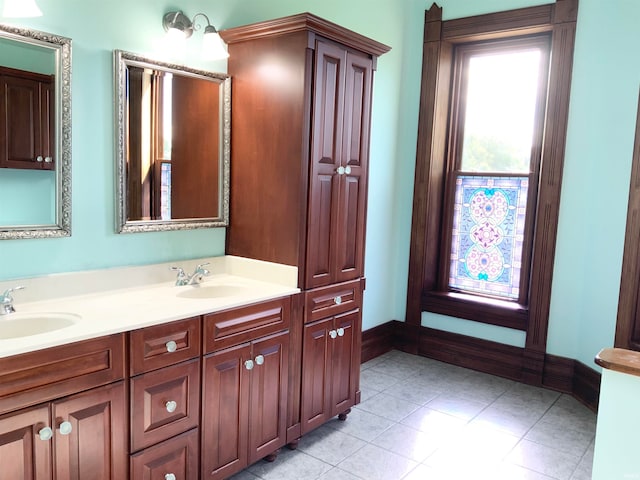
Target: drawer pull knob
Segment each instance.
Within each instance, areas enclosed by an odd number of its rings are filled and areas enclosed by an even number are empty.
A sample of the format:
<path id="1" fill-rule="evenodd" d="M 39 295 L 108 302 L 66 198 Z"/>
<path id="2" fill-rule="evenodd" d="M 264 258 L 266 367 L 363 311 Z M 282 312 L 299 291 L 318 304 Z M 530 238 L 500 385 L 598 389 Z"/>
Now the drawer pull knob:
<path id="1" fill-rule="evenodd" d="M 264 363 L 264 356 L 262 355 L 257 355 L 255 359 L 255 364 L 259 365 L 263 365 Z"/>
<path id="2" fill-rule="evenodd" d="M 339 296 L 338 296 L 334 298 L 334 302 L 336 305 L 340 305 L 342 302 L 342 298 Z"/>
<path id="3" fill-rule="evenodd" d="M 333 330 L 329 331 L 329 334 L 332 339 L 335 339 L 337 336 L 338 335 L 336 330 Z"/>
<path id="4" fill-rule="evenodd" d="M 177 344 L 175 341 L 171 340 L 172 341 L 168 341 L 165 345 L 166 345 L 167 352 L 172 353 L 176 351 L 177 349 Z"/>
<path id="5" fill-rule="evenodd" d="M 50 440 L 53 436 L 53 430 L 49 427 L 43 427 L 38 433 L 40 439 L 44 441 Z"/>
<path id="6" fill-rule="evenodd" d="M 167 473 L 165 476 L 165 480 L 176 480 L 176 475 L 172 473 Z"/>
<path id="7" fill-rule="evenodd" d="M 41 163 L 43 161 L 43 157 L 41 156 L 37 156 L 36 158 L 36 162 Z"/>
<path id="8" fill-rule="evenodd" d="M 44 158 L 44 162 L 47 163 L 52 163 L 52 157 L 48 156 L 47 156 Z"/>
<path id="9" fill-rule="evenodd" d="M 167 412 L 171 413 L 175 412 L 175 411 L 177 407 L 177 402 L 173 401 L 167 401 L 165 405 Z"/>
<path id="10" fill-rule="evenodd" d="M 72 431 L 72 425 L 69 421 L 65 421 L 60 424 L 59 428 L 60 434 L 65 435 L 69 435 Z"/>
<path id="11" fill-rule="evenodd" d="M 252 370 L 254 368 L 254 364 L 253 360 L 249 360 L 245 361 L 245 368 L 248 370 Z"/>
<path id="12" fill-rule="evenodd" d="M 342 327 L 337 329 L 337 335 L 340 337 L 344 336 L 344 327 L 343 329 Z"/>

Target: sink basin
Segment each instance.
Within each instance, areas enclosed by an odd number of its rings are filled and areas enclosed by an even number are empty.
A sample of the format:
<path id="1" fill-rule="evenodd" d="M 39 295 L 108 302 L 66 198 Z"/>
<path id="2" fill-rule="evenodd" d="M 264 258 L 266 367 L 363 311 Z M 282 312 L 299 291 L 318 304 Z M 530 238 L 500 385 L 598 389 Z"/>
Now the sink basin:
<path id="1" fill-rule="evenodd" d="M 82 318 L 78 315 L 70 313 L 54 313 L 44 312 L 22 313 L 21 312 L 0 316 L 0 340 L 10 339 L 31 336 L 54 331 L 68 327 L 77 322 Z"/>
<path id="2" fill-rule="evenodd" d="M 197 286 L 191 287 L 178 293 L 177 296 L 184 298 L 200 299 L 221 298 L 239 295 L 246 292 L 246 287 L 235 285 L 227 285 L 223 284 L 221 285 Z"/>

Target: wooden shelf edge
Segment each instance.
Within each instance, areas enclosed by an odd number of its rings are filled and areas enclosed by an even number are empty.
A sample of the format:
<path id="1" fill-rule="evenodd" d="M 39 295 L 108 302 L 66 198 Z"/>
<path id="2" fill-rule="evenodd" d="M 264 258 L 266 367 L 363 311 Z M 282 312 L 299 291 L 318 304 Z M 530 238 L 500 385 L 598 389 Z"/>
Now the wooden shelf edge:
<path id="1" fill-rule="evenodd" d="M 633 351 L 620 348 L 605 348 L 599 352 L 595 358 L 595 363 L 603 368 L 619 372 L 637 376 L 640 376 L 640 352 Z"/>

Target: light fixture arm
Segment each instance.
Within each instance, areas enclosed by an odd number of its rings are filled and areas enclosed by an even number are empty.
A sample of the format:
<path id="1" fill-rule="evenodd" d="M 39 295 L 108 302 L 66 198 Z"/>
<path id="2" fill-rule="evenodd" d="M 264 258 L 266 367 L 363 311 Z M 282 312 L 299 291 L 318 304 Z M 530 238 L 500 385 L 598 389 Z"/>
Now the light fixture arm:
<path id="1" fill-rule="evenodd" d="M 196 23 L 196 19 L 200 16 L 204 17 L 207 23 L 207 24 L 204 31 L 206 33 L 210 33 L 212 28 L 214 33 L 218 31 L 215 28 L 211 23 L 207 15 L 203 13 L 196 13 L 193 18 L 191 22 L 193 26 L 193 29 L 197 31 L 198 30 L 202 27 L 202 25 Z"/>

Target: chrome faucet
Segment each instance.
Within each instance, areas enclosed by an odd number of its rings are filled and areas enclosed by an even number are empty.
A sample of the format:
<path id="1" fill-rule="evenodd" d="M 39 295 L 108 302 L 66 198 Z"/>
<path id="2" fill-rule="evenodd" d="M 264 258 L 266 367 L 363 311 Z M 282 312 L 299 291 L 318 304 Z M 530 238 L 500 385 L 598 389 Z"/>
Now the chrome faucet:
<path id="1" fill-rule="evenodd" d="M 208 275 L 211 273 L 203 267 L 209 264 L 207 261 L 207 263 L 199 264 L 191 275 L 186 275 L 184 269 L 180 267 L 171 267 L 170 266 L 171 270 L 177 271 L 177 275 L 175 284 L 176 286 L 193 285 L 199 284 L 203 279 L 203 277 Z"/>
<path id="2" fill-rule="evenodd" d="M 7 289 L 0 297 L 0 315 L 4 315 L 15 312 L 15 309 L 13 305 L 14 300 L 11 294 L 12 292 L 26 288 L 23 286 L 17 286 L 12 288 Z"/>

